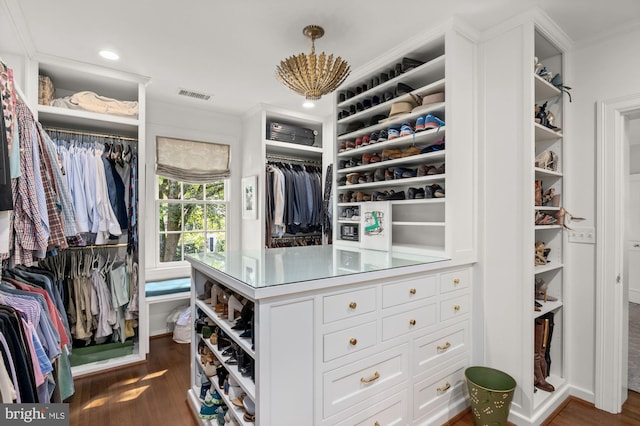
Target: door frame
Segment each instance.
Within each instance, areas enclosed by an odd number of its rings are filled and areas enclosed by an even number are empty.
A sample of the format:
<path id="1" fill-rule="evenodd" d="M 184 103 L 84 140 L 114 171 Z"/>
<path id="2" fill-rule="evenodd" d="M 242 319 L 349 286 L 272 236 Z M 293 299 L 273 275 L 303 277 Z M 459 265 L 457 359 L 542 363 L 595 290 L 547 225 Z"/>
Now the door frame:
<path id="1" fill-rule="evenodd" d="M 627 380 L 621 376 L 626 373 L 628 354 L 624 351 L 628 346 L 628 333 L 625 321 L 628 321 L 628 309 L 625 310 L 624 301 L 628 299 L 628 285 L 625 281 L 624 258 L 625 243 L 624 234 L 625 202 L 628 174 L 626 138 L 626 123 L 630 116 L 640 115 L 640 93 L 597 102 L 596 185 L 597 215 L 596 239 L 596 309 L 595 322 L 596 326 L 595 355 L 595 407 L 614 413 L 619 413 L 623 404 L 627 397 Z"/>

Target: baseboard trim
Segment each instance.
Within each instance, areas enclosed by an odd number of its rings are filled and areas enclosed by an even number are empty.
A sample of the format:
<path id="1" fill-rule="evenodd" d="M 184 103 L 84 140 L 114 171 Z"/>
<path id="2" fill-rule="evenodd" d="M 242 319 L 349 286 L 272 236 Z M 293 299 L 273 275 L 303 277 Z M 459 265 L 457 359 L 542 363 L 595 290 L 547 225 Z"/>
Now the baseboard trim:
<path id="1" fill-rule="evenodd" d="M 441 426 L 451 426 L 458 422 L 468 414 L 471 414 L 471 409 L 472 408 L 468 407 L 450 419 L 445 423 Z"/>

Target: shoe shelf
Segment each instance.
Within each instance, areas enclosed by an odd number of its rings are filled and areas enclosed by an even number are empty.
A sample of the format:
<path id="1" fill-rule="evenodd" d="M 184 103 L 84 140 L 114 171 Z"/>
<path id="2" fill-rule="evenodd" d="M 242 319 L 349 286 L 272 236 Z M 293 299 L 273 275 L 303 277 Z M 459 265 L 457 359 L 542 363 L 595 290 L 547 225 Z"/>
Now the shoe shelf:
<path id="1" fill-rule="evenodd" d="M 542 300 L 537 299 L 535 300 L 543 306 L 541 308 L 540 306 L 540 311 L 535 311 L 535 318 L 537 318 L 549 312 L 555 311 L 556 310 L 563 306 L 563 302 L 561 300 L 555 301 L 549 301 L 545 302 Z"/>
<path id="2" fill-rule="evenodd" d="M 543 273 L 561 269 L 563 268 L 563 264 L 561 263 L 548 263 L 550 264 L 535 266 L 534 269 L 534 273 L 535 275 Z"/>
<path id="3" fill-rule="evenodd" d="M 444 161 L 445 153 L 443 149 L 442 151 L 430 152 L 428 153 L 415 155 L 391 160 L 381 161 L 359 166 L 349 167 L 337 170 L 337 174 L 345 174 L 366 171 L 382 168 L 392 167 L 398 165 L 406 166 L 407 165 L 412 165 L 427 164 L 433 162 L 437 162 L 436 160 Z"/>
<path id="4" fill-rule="evenodd" d="M 547 99 L 554 98 L 561 95 L 561 91 L 553 85 L 538 75 L 534 73 L 534 79 L 536 98 L 542 100 Z"/>
<path id="5" fill-rule="evenodd" d="M 424 96 L 439 92 L 444 91 L 445 87 L 445 80 L 442 79 L 418 88 L 409 93 L 396 97 L 366 109 L 357 112 L 339 120 L 338 119 L 338 124 L 347 124 L 354 121 L 365 121 L 372 116 L 380 114 L 387 115 L 393 103 L 404 101 L 410 101 L 416 96 Z"/>
<path id="6" fill-rule="evenodd" d="M 425 80 L 443 80 L 445 72 L 445 55 L 441 55 L 410 70 L 375 86 L 342 102 L 338 103 L 337 108 L 343 108 L 352 105 L 371 96 L 381 94 L 387 91 L 392 91 L 400 81 L 411 86 L 422 85 Z M 428 86 L 425 86 L 420 89 L 413 91 L 417 93 L 424 93 Z M 346 119 L 351 118 L 351 116 L 338 122 L 346 122 Z M 365 111 L 368 111 L 377 106 L 373 106 Z M 391 100 L 400 100 L 400 97 Z"/>
<path id="7" fill-rule="evenodd" d="M 390 200 L 392 206 L 395 205 L 411 205 L 434 204 L 441 204 L 445 203 L 445 197 L 441 198 L 421 199 Z M 358 206 L 369 202 L 365 201 L 362 202 L 358 202 L 340 203 L 336 205 L 339 207 Z"/>
<path id="8" fill-rule="evenodd" d="M 533 396 L 533 405 L 534 409 L 541 407 L 552 395 L 558 392 L 558 389 L 565 385 L 566 381 L 564 378 L 552 374 L 546 378 L 546 381 L 555 387 L 556 391 L 554 392 L 548 392 L 541 389 L 537 389 Z"/>
<path id="9" fill-rule="evenodd" d="M 360 156 L 365 153 L 381 153 L 383 149 L 396 148 L 402 148 L 417 144 L 427 146 L 432 145 L 445 138 L 445 126 L 443 126 L 438 129 L 430 129 L 414 133 L 410 135 L 399 137 L 394 139 L 381 142 L 371 143 L 367 145 L 352 149 L 343 151 L 338 153 L 336 157 L 340 158 L 356 156 Z"/>
<path id="10" fill-rule="evenodd" d="M 540 141 L 551 140 L 559 139 L 563 137 L 562 131 L 555 131 L 549 128 L 538 123 L 534 123 L 535 135 L 536 141 Z"/>
<path id="11" fill-rule="evenodd" d="M 209 339 L 203 338 L 201 334 L 197 336 L 205 342 L 205 343 L 214 354 L 218 360 L 225 368 L 238 384 L 251 399 L 255 401 L 255 384 L 250 377 L 246 377 L 241 374 L 237 365 L 227 363 L 229 356 L 225 356 L 221 353 L 224 351 L 219 350 L 216 345 L 212 344 Z"/>
<path id="12" fill-rule="evenodd" d="M 546 206 L 534 206 L 534 210 L 537 211 L 559 211 L 560 209 L 560 207 L 556 207 L 550 206 L 552 207 Z"/>
<path id="13" fill-rule="evenodd" d="M 238 331 L 232 329 L 233 323 L 225 319 L 219 317 L 219 315 L 211 308 L 212 307 L 201 300 L 196 300 L 196 306 L 200 309 L 210 318 L 228 335 L 248 354 L 255 359 L 255 351 L 251 347 L 251 340 L 247 338 L 241 338 Z"/>
<path id="14" fill-rule="evenodd" d="M 376 132 L 380 130 L 384 130 L 394 126 L 399 126 L 404 122 L 414 122 L 421 116 L 425 116 L 428 114 L 433 114 L 445 121 L 445 105 L 443 101 L 439 103 L 435 103 L 428 108 L 419 112 L 402 115 L 397 118 L 393 118 L 393 119 L 361 128 L 345 134 L 338 135 L 337 140 L 340 141 L 351 139 L 360 136 L 369 135 L 373 132 Z M 393 102 L 389 101 L 389 105 L 396 102 L 400 98 L 395 98 Z M 411 138 L 413 136 L 407 136 L 407 138 Z"/>
<path id="15" fill-rule="evenodd" d="M 560 229 L 562 229 L 562 225 L 535 225 L 534 229 L 537 230 Z"/>
<path id="16" fill-rule="evenodd" d="M 392 221 L 392 225 L 395 226 L 415 226 L 436 227 L 443 227 L 445 226 L 445 222 L 421 222 L 415 221 L 417 222 L 401 221 Z"/>
<path id="17" fill-rule="evenodd" d="M 551 178 L 552 177 L 556 177 L 558 178 L 563 177 L 563 173 L 561 172 L 546 169 L 537 167 L 535 167 L 534 170 L 536 177 L 540 177 L 542 178 L 547 177 Z"/>
<path id="18" fill-rule="evenodd" d="M 364 189 L 393 187 L 408 186 L 412 186 L 416 184 L 429 183 L 444 182 L 444 174 L 439 174 L 437 175 L 432 175 L 417 177 L 397 179 L 359 184 L 343 185 L 338 187 L 338 190 L 345 190 Z"/>
<path id="19" fill-rule="evenodd" d="M 208 379 L 211 383 L 212 388 L 216 390 L 221 397 L 228 409 L 231 414 L 240 425 L 244 425 L 249 426 L 254 424 L 254 422 L 249 422 L 245 421 L 243 417 L 245 412 L 243 409 L 234 405 L 229 397 L 220 387 L 218 383 L 217 376 L 213 376 Z M 210 423 L 214 425 L 218 423 Z M 250 398 L 254 401 L 253 397 Z M 196 396 L 200 395 L 198 393 Z"/>
<path id="20" fill-rule="evenodd" d="M 399 243 L 401 244 L 394 244 L 393 247 L 394 252 L 405 253 L 417 254 L 432 255 L 442 255 L 442 246 L 422 244 Z"/>

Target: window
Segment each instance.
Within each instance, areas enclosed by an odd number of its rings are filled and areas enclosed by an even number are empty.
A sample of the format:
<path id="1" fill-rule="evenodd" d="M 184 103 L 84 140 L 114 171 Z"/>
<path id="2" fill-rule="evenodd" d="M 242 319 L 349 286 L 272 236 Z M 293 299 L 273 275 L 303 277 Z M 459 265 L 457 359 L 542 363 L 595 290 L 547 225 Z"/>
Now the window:
<path id="1" fill-rule="evenodd" d="M 157 175 L 156 207 L 159 219 L 157 224 L 158 246 L 158 264 L 185 261 L 185 255 L 201 252 L 220 252 L 225 250 L 227 229 L 226 224 L 227 203 L 226 192 L 227 180 L 219 180 L 214 182 L 201 184 L 190 184 Z"/>

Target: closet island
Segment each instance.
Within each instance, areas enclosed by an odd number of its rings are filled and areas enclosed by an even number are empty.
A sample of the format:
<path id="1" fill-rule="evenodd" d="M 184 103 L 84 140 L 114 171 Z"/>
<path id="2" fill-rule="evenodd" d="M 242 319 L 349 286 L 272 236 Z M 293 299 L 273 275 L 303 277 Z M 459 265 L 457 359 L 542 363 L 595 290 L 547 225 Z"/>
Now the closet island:
<path id="1" fill-rule="evenodd" d="M 188 399 L 197 416 L 203 404 L 203 387 L 217 392 L 228 408 L 228 415 L 241 424 L 272 425 L 401 424 L 440 424 L 465 409 L 464 370 L 471 360 L 471 265 L 444 258 L 330 246 L 310 246 L 196 255 L 189 256 L 192 269 L 191 307 L 195 324 L 191 342 L 191 387 L 188 391 Z M 215 374 L 205 363 L 215 363 Z M 203 352 L 210 357 L 203 365 Z"/>

